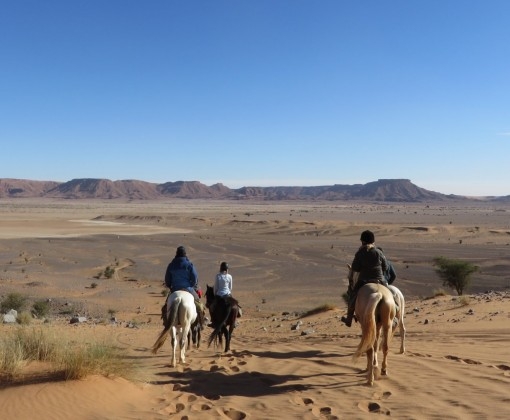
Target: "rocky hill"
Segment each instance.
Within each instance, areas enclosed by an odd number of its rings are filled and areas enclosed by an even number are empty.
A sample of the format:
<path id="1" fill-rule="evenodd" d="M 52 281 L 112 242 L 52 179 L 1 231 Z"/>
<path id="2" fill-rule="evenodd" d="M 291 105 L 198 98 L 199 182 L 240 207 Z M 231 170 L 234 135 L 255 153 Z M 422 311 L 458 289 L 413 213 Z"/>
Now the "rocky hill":
<path id="1" fill-rule="evenodd" d="M 437 202 L 474 199 L 457 195 L 446 195 L 420 188 L 407 179 L 383 179 L 365 184 L 343 185 L 339 184 L 323 186 L 306 186 L 244 187 L 237 189 L 231 189 L 220 183 L 208 186 L 196 181 L 178 181 L 159 184 L 136 180 L 121 180 L 113 181 L 105 179 L 74 179 L 67 182 L 41 181 L 0 178 L 0 198 L 51 198 L 74 199 L 109 199 L 152 200 L 173 198 L 206 199 L 264 200 L 268 201 L 281 200 L 310 200 L 400 202 Z M 480 198 L 481 201 L 510 202 L 510 196 L 500 197 Z"/>

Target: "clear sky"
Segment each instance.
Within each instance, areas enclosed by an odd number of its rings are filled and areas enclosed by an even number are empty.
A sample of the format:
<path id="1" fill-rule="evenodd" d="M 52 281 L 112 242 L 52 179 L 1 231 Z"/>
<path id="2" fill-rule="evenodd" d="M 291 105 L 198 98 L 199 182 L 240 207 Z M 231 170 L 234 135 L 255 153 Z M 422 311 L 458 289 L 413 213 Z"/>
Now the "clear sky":
<path id="1" fill-rule="evenodd" d="M 229 187 L 353 184 L 370 182 L 382 178 L 406 178 L 423 188 L 447 194 L 480 195 L 510 195 L 510 1 L 506 0 L 152 0 L 0 0 L 0 178 L 66 181 L 76 178 L 136 179 L 152 182 L 199 181 L 209 185 L 219 182 Z"/>

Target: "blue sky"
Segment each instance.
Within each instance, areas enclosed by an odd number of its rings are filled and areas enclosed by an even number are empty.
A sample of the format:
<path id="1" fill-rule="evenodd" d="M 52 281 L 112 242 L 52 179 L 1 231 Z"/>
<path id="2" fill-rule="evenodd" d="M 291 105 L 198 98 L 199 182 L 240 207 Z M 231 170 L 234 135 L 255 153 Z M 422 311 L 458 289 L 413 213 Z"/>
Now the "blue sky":
<path id="1" fill-rule="evenodd" d="M 138 179 L 153 182 L 196 180 L 209 185 L 219 182 L 230 187 L 351 184 L 371 182 L 381 178 L 406 178 L 423 188 L 447 194 L 482 195 L 510 195 L 510 1 L 480 0 L 322 0 L 318 1 L 288 0 L 217 1 L 131 0 L 0 0 L 0 139 L 2 146 L 0 178 L 66 181 L 76 178 Z"/>

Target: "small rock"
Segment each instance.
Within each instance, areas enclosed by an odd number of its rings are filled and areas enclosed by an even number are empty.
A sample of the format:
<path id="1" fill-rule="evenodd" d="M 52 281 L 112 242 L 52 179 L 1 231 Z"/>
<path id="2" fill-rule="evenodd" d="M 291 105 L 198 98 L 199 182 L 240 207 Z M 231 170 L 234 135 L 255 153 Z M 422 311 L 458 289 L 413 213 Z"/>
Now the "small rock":
<path id="1" fill-rule="evenodd" d="M 70 324 L 81 323 L 88 321 L 86 317 L 77 316 L 70 318 Z"/>
<path id="2" fill-rule="evenodd" d="M 8 313 L 3 315 L 3 323 L 16 323 L 16 316 Z"/>

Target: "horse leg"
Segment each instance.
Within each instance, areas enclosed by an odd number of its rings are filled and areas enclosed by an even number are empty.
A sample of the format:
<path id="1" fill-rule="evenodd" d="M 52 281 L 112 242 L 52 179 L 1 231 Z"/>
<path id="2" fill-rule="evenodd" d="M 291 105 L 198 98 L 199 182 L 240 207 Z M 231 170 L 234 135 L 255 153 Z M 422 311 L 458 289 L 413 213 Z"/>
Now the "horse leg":
<path id="1" fill-rule="evenodd" d="M 405 337 L 406 331 L 404 323 L 404 306 L 405 304 L 403 300 L 402 300 L 400 304 L 399 325 L 399 331 L 401 338 L 400 354 L 404 354 L 405 352 Z"/>
<path id="2" fill-rule="evenodd" d="M 375 351 L 373 347 L 369 349 L 368 349 L 366 353 L 367 357 L 367 385 L 372 386 L 373 386 L 374 382 L 374 365 L 373 367 L 374 355 Z"/>
<path id="3" fill-rule="evenodd" d="M 176 331 L 176 327 L 174 326 L 172 327 L 171 328 L 171 332 L 172 338 L 171 336 L 172 352 L 172 360 L 171 365 L 172 367 L 176 367 L 176 350 L 177 342 Z"/>
<path id="4" fill-rule="evenodd" d="M 382 344 L 383 356 L 381 375 L 386 376 L 388 375 L 387 368 L 387 359 L 389 347 L 389 343 L 391 331 L 391 326 L 388 326 L 383 329 L 383 340 Z"/>
<path id="5" fill-rule="evenodd" d="M 379 365 L 378 364 L 378 352 L 382 342 L 381 339 L 381 332 L 380 325 L 377 325 L 376 328 L 375 340 L 373 348 L 372 363 L 372 367 L 373 377 L 378 374 Z"/>
<path id="6" fill-rule="evenodd" d="M 190 334 L 190 326 L 188 325 L 184 327 L 180 337 L 180 363 L 185 363 L 185 355 L 188 335 Z"/>
<path id="7" fill-rule="evenodd" d="M 225 338 L 225 346 L 224 351 L 225 353 L 229 351 L 230 351 L 230 345 L 231 331 L 227 327 L 225 324 L 222 328 L 222 331 Z"/>

